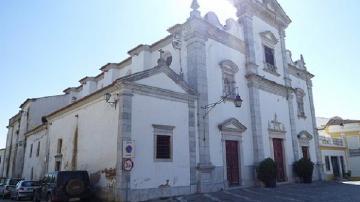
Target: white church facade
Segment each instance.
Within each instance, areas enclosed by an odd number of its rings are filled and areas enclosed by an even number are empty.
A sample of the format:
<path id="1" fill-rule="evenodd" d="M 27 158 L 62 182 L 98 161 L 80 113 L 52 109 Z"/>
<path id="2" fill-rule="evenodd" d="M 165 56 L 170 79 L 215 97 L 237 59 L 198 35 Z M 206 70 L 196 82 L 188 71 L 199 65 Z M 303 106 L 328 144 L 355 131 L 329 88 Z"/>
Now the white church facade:
<path id="1" fill-rule="evenodd" d="M 34 116 L 33 127 L 28 127 L 23 118 L 31 116 L 31 112 L 24 109 L 10 121 L 3 173 L 6 177 L 19 176 L 28 179 L 40 179 L 45 173 L 58 170 L 87 170 L 102 199 L 121 201 L 140 201 L 158 197 L 215 191 L 235 186 L 252 186 L 257 184 L 255 168 L 258 163 L 269 156 L 278 164 L 278 182 L 295 182 L 295 177 L 292 170 L 293 162 L 306 155 L 315 163 L 314 180 L 321 179 L 323 175 L 312 93 L 312 74 L 307 71 L 303 57 L 294 62 L 285 45 L 285 30 L 291 21 L 276 0 L 235 0 L 234 5 L 237 9 L 238 20 L 230 19 L 223 26 L 213 12 L 201 16 L 197 1 L 193 1 L 191 14 L 185 23 L 176 25 L 168 29 L 170 35 L 151 45 L 141 45 L 129 51 L 129 58 L 119 63 L 110 63 L 102 67 L 99 76 L 81 78 L 80 86 L 66 89 L 57 105 L 50 106 L 49 102 L 42 103 L 46 109 L 38 116 Z M 30 112 L 25 116 L 23 111 Z M 18 139 L 22 141 L 19 146 Z"/>

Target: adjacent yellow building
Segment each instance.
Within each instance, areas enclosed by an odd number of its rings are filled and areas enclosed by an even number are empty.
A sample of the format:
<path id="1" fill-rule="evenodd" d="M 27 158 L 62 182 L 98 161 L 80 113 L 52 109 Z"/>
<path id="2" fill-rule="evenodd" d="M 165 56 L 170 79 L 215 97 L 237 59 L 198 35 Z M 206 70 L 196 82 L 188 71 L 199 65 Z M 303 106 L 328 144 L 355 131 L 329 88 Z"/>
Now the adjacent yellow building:
<path id="1" fill-rule="evenodd" d="M 322 157 L 322 161 L 324 166 L 324 170 L 325 176 L 327 180 L 351 177 L 351 179 L 360 179 L 360 120 L 345 120 L 340 117 L 334 117 L 330 119 L 322 118 L 317 118 L 320 146 Z"/>

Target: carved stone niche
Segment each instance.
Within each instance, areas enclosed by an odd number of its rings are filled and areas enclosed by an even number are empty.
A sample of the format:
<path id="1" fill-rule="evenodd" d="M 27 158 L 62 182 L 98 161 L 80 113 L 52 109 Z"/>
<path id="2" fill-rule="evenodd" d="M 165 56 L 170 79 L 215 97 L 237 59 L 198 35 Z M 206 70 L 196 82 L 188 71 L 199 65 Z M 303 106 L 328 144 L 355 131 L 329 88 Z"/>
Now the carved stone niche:
<path id="1" fill-rule="evenodd" d="M 231 118 L 226 120 L 225 121 L 218 125 L 219 130 L 223 133 L 241 134 L 242 133 L 247 130 L 247 127 L 242 124 L 235 118 Z"/>
<path id="2" fill-rule="evenodd" d="M 308 147 L 310 142 L 313 138 L 313 137 L 309 132 L 305 131 L 301 131 L 297 136 L 299 141 L 299 146 L 301 147 L 306 146 Z"/>
<path id="3" fill-rule="evenodd" d="M 268 129 L 270 137 L 271 138 L 276 138 L 285 139 L 286 130 L 284 124 L 278 121 L 277 115 L 275 112 L 274 119 L 268 122 Z"/>
<path id="4" fill-rule="evenodd" d="M 263 31 L 265 32 L 261 32 L 260 34 L 263 44 L 268 46 L 272 48 L 274 48 L 274 47 L 279 41 L 274 34 L 270 31 Z"/>

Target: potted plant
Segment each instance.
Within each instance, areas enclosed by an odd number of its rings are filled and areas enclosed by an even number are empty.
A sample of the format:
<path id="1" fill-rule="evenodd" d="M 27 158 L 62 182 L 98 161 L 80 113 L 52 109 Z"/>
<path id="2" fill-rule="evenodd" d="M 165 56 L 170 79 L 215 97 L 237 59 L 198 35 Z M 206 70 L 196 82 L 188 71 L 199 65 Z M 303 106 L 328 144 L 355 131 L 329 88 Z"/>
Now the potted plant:
<path id="1" fill-rule="evenodd" d="M 276 187 L 276 183 L 277 169 L 276 164 L 273 159 L 269 158 L 268 158 L 261 161 L 256 170 L 257 170 L 257 175 L 258 179 L 262 181 L 265 185 L 267 187 L 272 187 L 270 188 Z"/>
<path id="2" fill-rule="evenodd" d="M 303 158 L 295 162 L 293 166 L 295 174 L 300 178 L 303 183 L 312 183 L 312 178 L 314 166 L 314 163 L 309 159 L 307 158 Z"/>

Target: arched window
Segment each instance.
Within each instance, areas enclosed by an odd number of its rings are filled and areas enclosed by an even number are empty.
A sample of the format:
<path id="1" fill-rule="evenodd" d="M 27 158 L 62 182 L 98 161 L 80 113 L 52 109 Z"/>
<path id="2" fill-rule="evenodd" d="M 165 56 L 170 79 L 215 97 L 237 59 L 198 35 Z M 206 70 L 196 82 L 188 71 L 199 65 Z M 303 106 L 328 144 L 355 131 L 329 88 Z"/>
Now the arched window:
<path id="1" fill-rule="evenodd" d="M 299 88 L 298 88 L 296 89 L 295 90 L 296 97 L 298 112 L 298 117 L 302 118 L 306 118 L 304 108 L 304 98 L 305 94 L 304 90 L 303 90 Z"/>
<path id="2" fill-rule="evenodd" d="M 235 75 L 239 70 L 237 65 L 233 62 L 229 60 L 224 60 L 219 64 L 222 70 L 223 86 L 223 96 L 228 96 L 226 97 L 231 98 L 235 99 L 236 95 L 236 86 Z"/>

